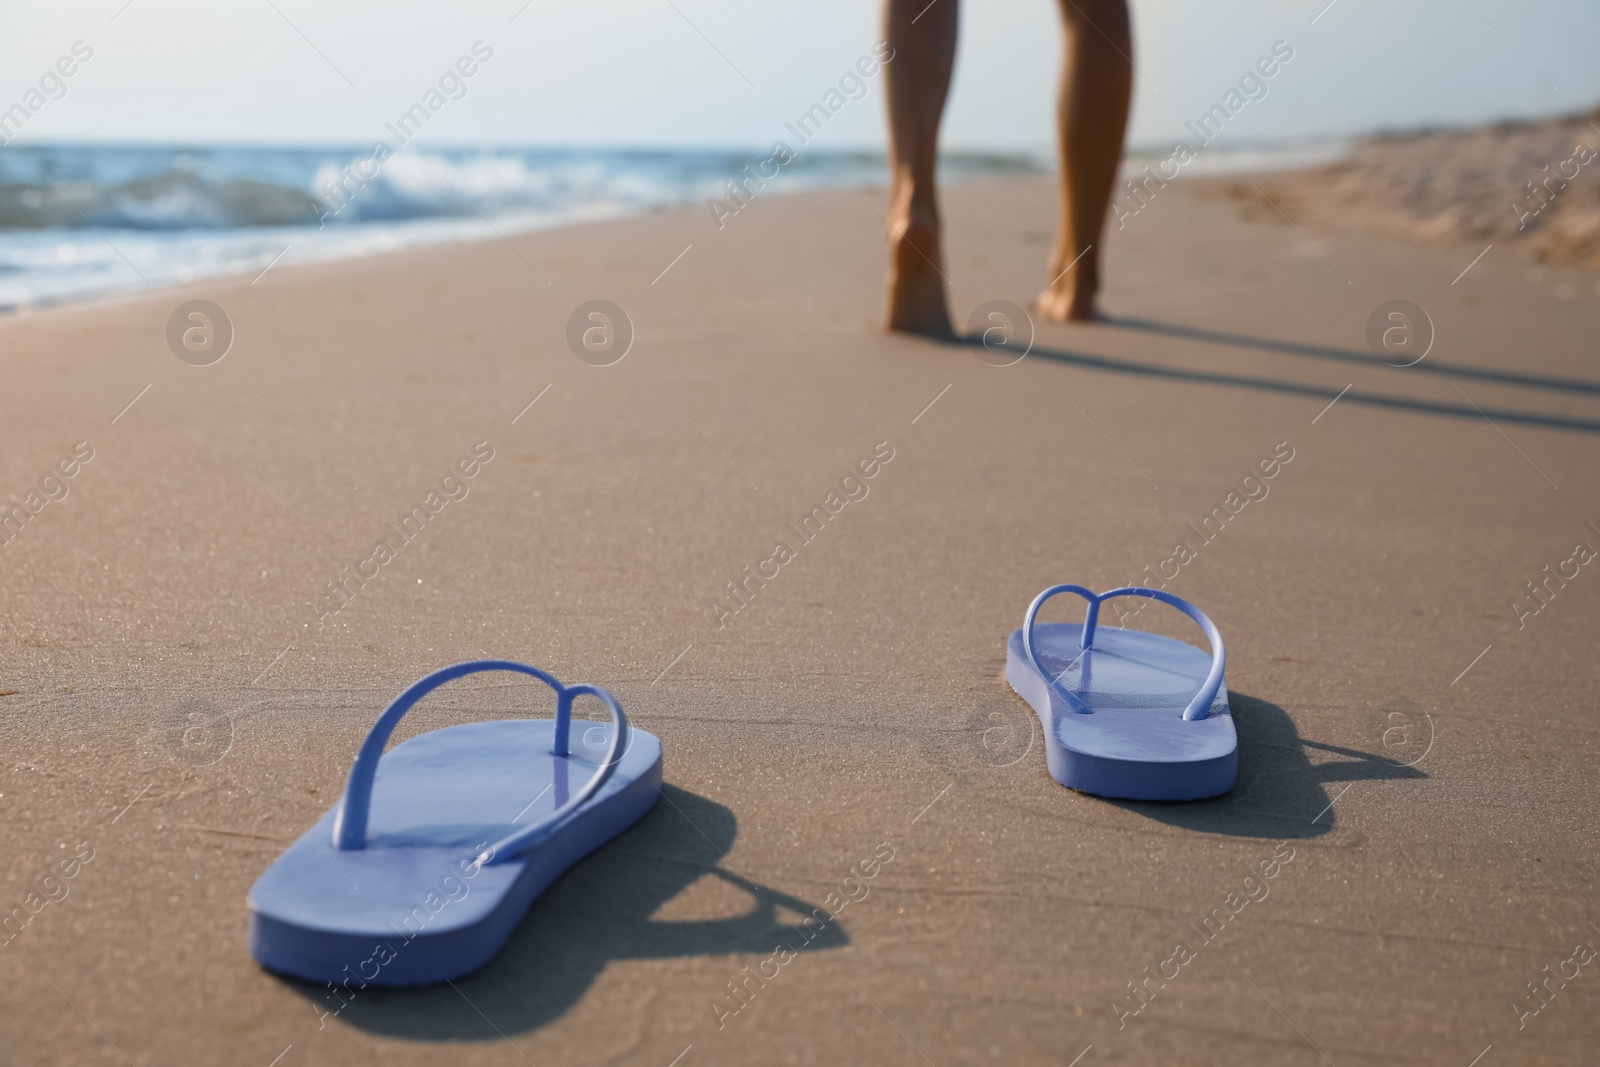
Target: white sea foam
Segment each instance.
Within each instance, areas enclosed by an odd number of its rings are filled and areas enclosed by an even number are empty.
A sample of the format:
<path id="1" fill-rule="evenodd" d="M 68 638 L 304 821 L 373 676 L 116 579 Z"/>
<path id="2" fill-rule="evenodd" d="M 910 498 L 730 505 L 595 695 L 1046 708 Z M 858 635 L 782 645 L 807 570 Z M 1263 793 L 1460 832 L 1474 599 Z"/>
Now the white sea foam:
<path id="1" fill-rule="evenodd" d="M 227 275 L 257 275 L 273 262 L 280 266 L 378 254 L 418 245 L 478 239 L 647 212 L 665 206 L 703 201 L 763 153 L 713 150 L 443 149 L 401 148 L 353 192 L 347 185 L 339 211 L 330 213 L 330 184 L 371 153 L 370 148 L 277 148 L 118 146 L 35 146 L 12 144 L 0 151 L 0 312 Z M 805 151 L 786 169 L 785 191 L 882 183 L 886 172 L 881 153 Z M 1047 154 L 951 153 L 941 168 L 950 180 L 1049 171 Z"/>

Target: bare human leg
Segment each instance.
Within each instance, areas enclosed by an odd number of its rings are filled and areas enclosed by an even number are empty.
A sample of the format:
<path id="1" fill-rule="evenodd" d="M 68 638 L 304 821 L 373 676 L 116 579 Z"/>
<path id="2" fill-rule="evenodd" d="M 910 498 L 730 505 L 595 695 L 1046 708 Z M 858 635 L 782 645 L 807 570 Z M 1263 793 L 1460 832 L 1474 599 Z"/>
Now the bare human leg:
<path id="1" fill-rule="evenodd" d="M 888 233 L 891 250 L 885 329 L 939 337 L 952 336 L 941 264 L 940 225 L 935 186 L 938 129 L 951 78 L 957 40 L 958 0 L 884 0 L 884 33 L 891 50 L 887 66 L 886 93 L 889 122 L 891 182 Z"/>
<path id="2" fill-rule="evenodd" d="M 1051 281 L 1035 304 L 1041 314 L 1056 321 L 1089 320 L 1096 317 L 1095 299 L 1099 287 L 1101 236 L 1120 161 L 1131 96 L 1131 34 L 1127 0 L 1060 0 L 1065 27 L 1064 63 L 1058 100 L 1059 160 L 1061 175 L 1061 227 L 1049 261 Z"/>

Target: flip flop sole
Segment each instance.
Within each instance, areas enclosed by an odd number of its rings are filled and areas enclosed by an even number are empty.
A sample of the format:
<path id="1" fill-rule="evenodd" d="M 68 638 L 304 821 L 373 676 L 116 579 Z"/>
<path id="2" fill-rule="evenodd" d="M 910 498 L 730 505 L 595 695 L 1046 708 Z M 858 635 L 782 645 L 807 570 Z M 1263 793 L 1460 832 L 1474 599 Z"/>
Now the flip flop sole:
<path id="1" fill-rule="evenodd" d="M 464 724 L 414 737 L 384 754 L 377 768 L 365 848 L 341 850 L 332 846 L 338 807 L 328 812 L 262 875 L 250 893 L 250 950 L 263 967 L 295 977 L 357 988 L 436 984 L 475 971 L 493 957 L 537 898 L 559 875 L 643 817 L 659 797 L 662 775 L 662 743 L 646 731 L 627 729 L 623 754 L 609 780 L 536 846 L 498 863 L 475 862 L 486 846 L 551 815 L 588 782 L 604 760 L 612 727 L 590 725 L 567 757 L 556 755 L 554 720 L 510 720 Z"/>
<path id="2" fill-rule="evenodd" d="M 1043 730 L 1048 768 L 1053 778 L 1071 788 L 1104 797 L 1143 800 L 1196 800 L 1230 791 L 1237 776 L 1237 737 L 1225 686 L 1220 686 L 1205 718 L 1186 720 L 1178 713 L 1206 681 L 1213 658 L 1189 644 L 1159 635 L 1130 630 L 1098 629 L 1092 650 L 1081 649 L 1082 625 L 1071 623 L 1037 623 L 1032 637 L 1043 668 L 1087 708 L 1088 713 L 1072 709 L 1027 657 L 1021 628 L 1011 634 L 1007 644 L 1006 681 L 1038 714 Z"/>

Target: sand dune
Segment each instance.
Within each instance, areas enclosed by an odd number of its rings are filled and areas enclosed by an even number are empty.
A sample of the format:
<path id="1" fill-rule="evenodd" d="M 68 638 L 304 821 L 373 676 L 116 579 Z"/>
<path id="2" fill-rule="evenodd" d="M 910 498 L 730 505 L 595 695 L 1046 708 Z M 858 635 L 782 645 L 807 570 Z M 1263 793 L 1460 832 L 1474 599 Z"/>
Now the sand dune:
<path id="1" fill-rule="evenodd" d="M 1357 227 L 1405 241 L 1494 243 L 1541 261 L 1600 270 L 1600 112 L 1540 121 L 1507 123 L 1464 130 L 1442 130 L 1369 139 L 1358 144 L 1350 158 L 1318 168 L 1254 178 L 1259 191 L 1242 179 L 1224 179 L 1210 184 L 1218 194 L 1239 202 L 1245 218 L 1282 223 L 1274 204 L 1297 223 L 1322 228 Z"/>

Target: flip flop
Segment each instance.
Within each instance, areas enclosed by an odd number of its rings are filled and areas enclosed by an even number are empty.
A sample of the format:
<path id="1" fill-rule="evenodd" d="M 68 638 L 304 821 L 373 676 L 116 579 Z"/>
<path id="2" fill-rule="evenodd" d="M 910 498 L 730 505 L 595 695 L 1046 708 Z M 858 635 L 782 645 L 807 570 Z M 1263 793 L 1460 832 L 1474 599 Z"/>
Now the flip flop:
<path id="1" fill-rule="evenodd" d="M 483 660 L 447 667 L 422 678 L 399 695 L 381 715 L 359 750 L 341 802 L 289 847 L 256 882 L 249 895 L 251 953 L 269 970 L 319 982 L 394 987 L 440 983 L 481 967 L 496 953 L 540 893 L 559 875 L 641 818 L 656 803 L 662 780 L 662 748 L 658 737 L 630 727 L 613 695 L 588 683 L 566 686 L 542 669 L 506 660 Z M 447 682 L 472 673 L 504 670 L 531 675 L 548 684 L 557 694 L 556 719 L 487 721 L 454 726 L 410 738 L 385 755 L 383 749 L 397 723 L 422 697 Z M 572 703 L 583 693 L 597 697 L 611 713 L 611 725 L 589 724 L 576 744 L 570 744 Z"/>
<path id="2" fill-rule="evenodd" d="M 1022 627 L 1011 634 L 1007 646 L 1006 681 L 1041 717 L 1049 773 L 1064 786 L 1105 797 L 1144 800 L 1190 800 L 1219 795 L 1231 789 L 1237 776 L 1237 738 L 1224 683 L 1225 652 L 1221 636 L 1210 619 L 1189 602 L 1162 590 L 1126 586 L 1099 595 L 1082 586 L 1061 583 L 1044 590 L 1031 604 Z M 1211 643 L 1211 656 L 1186 643 L 1155 634 L 1120 628 L 1097 630 L 1099 607 L 1105 600 L 1122 596 L 1143 596 L 1175 607 L 1199 624 Z M 1089 601 L 1084 623 L 1035 623 L 1044 602 L 1065 591 Z"/>

